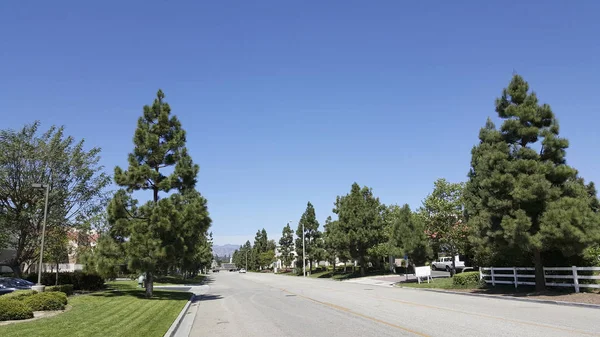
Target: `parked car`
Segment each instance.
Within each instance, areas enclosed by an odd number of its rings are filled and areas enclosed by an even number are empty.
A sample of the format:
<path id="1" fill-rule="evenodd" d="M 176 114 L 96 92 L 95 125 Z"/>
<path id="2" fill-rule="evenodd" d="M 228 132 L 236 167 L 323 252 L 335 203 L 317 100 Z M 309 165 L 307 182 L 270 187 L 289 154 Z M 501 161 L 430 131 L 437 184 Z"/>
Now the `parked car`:
<path id="1" fill-rule="evenodd" d="M 239 273 L 246 273 L 246 269 L 243 268 L 239 270 Z"/>
<path id="2" fill-rule="evenodd" d="M 452 267 L 452 257 L 442 257 L 437 260 L 431 263 L 431 269 L 434 270 L 444 270 L 448 272 L 450 272 L 450 271 Z M 460 271 L 465 268 L 465 264 L 464 261 L 460 261 L 459 257 L 458 255 L 454 257 L 455 261 L 455 267 L 457 271 Z"/>
<path id="3" fill-rule="evenodd" d="M 18 278 L 6 277 L 0 277 L 0 295 L 6 294 L 18 290 L 30 290 L 34 283 L 23 279 Z"/>

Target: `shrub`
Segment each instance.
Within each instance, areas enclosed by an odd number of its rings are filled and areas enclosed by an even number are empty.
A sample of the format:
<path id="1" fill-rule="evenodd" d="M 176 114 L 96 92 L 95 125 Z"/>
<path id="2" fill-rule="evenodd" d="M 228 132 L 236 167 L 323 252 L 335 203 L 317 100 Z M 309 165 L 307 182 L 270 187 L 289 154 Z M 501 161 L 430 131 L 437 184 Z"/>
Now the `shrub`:
<path id="1" fill-rule="evenodd" d="M 66 294 L 58 292 L 45 292 L 43 293 L 38 293 L 24 298 L 22 302 L 32 310 L 35 311 L 62 310 L 64 309 L 67 302 Z"/>
<path id="2" fill-rule="evenodd" d="M 37 292 L 33 290 L 18 290 L 7 294 L 3 295 L 0 299 L 8 299 L 21 300 L 26 297 L 36 294 Z"/>
<path id="3" fill-rule="evenodd" d="M 87 273 L 80 271 L 73 272 L 65 272 L 59 273 L 58 285 L 73 284 L 73 290 L 87 290 L 92 291 L 102 289 L 104 286 L 104 279 L 100 276 L 96 274 Z M 49 286 L 56 284 L 56 273 L 42 273 L 42 284 Z M 27 275 L 26 279 L 33 282 L 37 282 L 37 274 L 33 273 Z"/>
<path id="4" fill-rule="evenodd" d="M 67 295 L 72 295 L 74 290 L 74 285 L 70 284 L 62 284 L 64 285 L 50 286 L 45 289 L 46 292 L 61 292 L 66 294 Z"/>
<path id="5" fill-rule="evenodd" d="M 456 286 L 476 286 L 480 284 L 480 277 L 479 272 L 462 272 L 464 273 L 455 274 L 453 278 L 453 285 Z"/>
<path id="6" fill-rule="evenodd" d="M 0 321 L 29 319 L 34 317 L 33 312 L 30 308 L 21 301 L 9 298 L 2 298 L 0 301 Z"/>

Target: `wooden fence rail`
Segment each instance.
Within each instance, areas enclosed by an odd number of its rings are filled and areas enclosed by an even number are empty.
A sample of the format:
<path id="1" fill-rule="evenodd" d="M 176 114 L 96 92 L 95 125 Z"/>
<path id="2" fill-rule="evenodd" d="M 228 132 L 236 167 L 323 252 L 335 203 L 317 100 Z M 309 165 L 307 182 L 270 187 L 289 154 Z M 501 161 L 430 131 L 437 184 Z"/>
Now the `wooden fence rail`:
<path id="1" fill-rule="evenodd" d="M 581 284 L 578 280 L 600 280 L 600 275 L 579 275 L 577 271 L 585 271 L 600 272 L 600 267 L 581 267 L 574 266 L 570 267 L 544 267 L 544 278 L 546 286 L 569 287 L 573 287 L 578 294 L 581 288 L 600 288 L 600 284 L 596 283 L 585 283 Z M 535 268 L 527 267 L 483 267 L 479 269 L 480 277 L 484 282 L 493 286 L 497 284 L 514 284 L 516 289 L 519 285 L 535 285 Z M 553 280 L 563 279 L 572 280 L 572 283 L 564 283 L 553 281 Z M 553 274 L 553 272 L 566 272 L 571 271 L 567 274 Z"/>

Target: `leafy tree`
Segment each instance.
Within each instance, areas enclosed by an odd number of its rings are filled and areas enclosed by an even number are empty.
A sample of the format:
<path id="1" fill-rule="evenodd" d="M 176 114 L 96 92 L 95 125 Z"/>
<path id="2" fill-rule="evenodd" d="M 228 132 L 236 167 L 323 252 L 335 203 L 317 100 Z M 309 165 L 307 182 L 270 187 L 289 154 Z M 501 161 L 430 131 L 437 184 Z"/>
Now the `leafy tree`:
<path id="1" fill-rule="evenodd" d="M 106 195 L 105 189 L 110 183 L 110 177 L 102 172 L 103 168 L 99 163 L 100 148 L 84 149 L 84 140 L 76 141 L 73 137 L 65 135 L 64 127 L 52 126 L 48 131 L 39 134 L 40 123 L 36 122 L 17 131 L 0 130 L 0 217 L 0 249 L 10 249 L 16 252 L 13 258 L 8 262 L 17 274 L 21 274 L 20 265 L 25 262 L 33 263 L 37 258 L 36 254 L 39 250 L 45 197 L 44 192 L 33 188 L 32 184 L 36 183 L 49 184 L 50 188 L 48 204 L 48 215 L 46 228 L 49 233 L 59 226 L 71 228 L 97 213 L 103 208 Z"/>
<path id="2" fill-rule="evenodd" d="M 338 220 L 332 220 L 331 216 L 328 216 L 324 225 L 323 242 L 324 248 L 326 252 L 326 255 L 332 265 L 335 273 L 336 259 L 342 262 L 346 262 L 351 258 L 347 249 L 348 245 L 346 240 L 347 238 L 346 233 L 342 232 L 340 228 Z"/>
<path id="3" fill-rule="evenodd" d="M 598 238 L 599 223 L 597 211 L 598 202 L 593 184 L 586 185 L 575 169 L 566 164 L 566 150 L 569 144 L 566 138 L 560 138 L 558 122 L 549 105 L 539 103 L 535 93 L 530 93 L 528 85 L 520 75 L 515 75 L 496 101 L 496 112 L 504 121 L 499 131 L 489 119 L 479 135 L 480 143 L 472 149 L 471 168 L 465 194 L 466 208 L 469 224 L 475 228 L 472 238 L 481 261 L 492 263 L 499 260 L 502 256 L 523 257 L 533 260 L 536 270 L 536 289 L 544 289 L 543 254 L 557 252 L 566 257 L 580 254 Z"/>
<path id="4" fill-rule="evenodd" d="M 288 222 L 288 224 L 282 229 L 282 236 L 279 241 L 280 247 L 281 258 L 283 263 L 286 268 L 291 265 L 294 257 L 292 252 L 293 248 L 293 232 Z"/>
<path id="5" fill-rule="evenodd" d="M 456 268 L 454 256 L 464 252 L 468 245 L 469 231 L 467 224 L 464 220 L 463 199 L 463 183 L 450 183 L 443 178 L 437 180 L 434 184 L 434 189 L 432 193 L 426 197 L 420 210 L 425 222 L 425 229 L 431 240 L 435 242 L 446 252 L 452 256 L 452 276 Z"/>
<path id="6" fill-rule="evenodd" d="M 407 255 L 410 261 L 414 262 L 415 265 L 423 265 L 432 254 L 431 248 L 426 233 L 426 228 L 422 217 L 411 210 L 409 205 L 406 204 L 401 207 L 394 205 L 388 208 L 389 216 L 391 222 L 392 242 L 393 246 L 400 250 L 396 252 L 403 255 Z"/>
<path id="7" fill-rule="evenodd" d="M 160 89 L 152 106 L 143 106 L 143 116 L 138 119 L 138 124 L 133 138 L 134 149 L 128 158 L 129 166 L 126 171 L 116 166 L 114 174 L 116 183 L 126 189 L 116 193 L 108 208 L 110 223 L 115 226 L 115 234 L 127 236 L 127 251 L 129 267 L 146 274 L 146 297 L 152 297 L 154 273 L 174 264 L 186 264 L 185 259 L 195 258 L 198 252 L 192 250 L 206 238 L 198 234 L 204 232 L 210 224 L 204 199 L 194 190 L 199 166 L 194 164 L 185 147 L 186 134 L 176 116 L 171 115 L 171 109 L 168 103 L 164 102 L 164 94 Z M 129 195 L 135 191 L 152 191 L 152 200 L 137 208 L 137 201 Z M 163 199 L 159 198 L 159 192 L 168 193 L 173 190 L 178 191 Z M 192 235 L 185 236 L 190 229 L 194 229 Z M 164 172 L 170 168 L 169 175 Z M 200 210 L 201 214 L 194 214 Z"/>
<path id="8" fill-rule="evenodd" d="M 338 216 L 339 230 L 345 234 L 345 241 L 346 247 L 352 258 L 357 259 L 361 266 L 361 275 L 365 276 L 366 268 L 366 260 L 369 249 L 385 241 L 383 232 L 384 224 L 383 216 L 384 208 L 381 204 L 378 198 L 374 197 L 371 189 L 366 186 L 362 188 L 356 183 L 354 183 L 349 194 L 337 197 L 333 211 Z"/>
<path id="9" fill-rule="evenodd" d="M 64 226 L 54 226 L 45 233 L 44 256 L 44 261 L 52 264 L 56 267 L 55 272 L 55 284 L 58 284 L 59 272 L 59 264 L 69 262 L 70 247 L 68 233 L 68 228 Z"/>
<path id="10" fill-rule="evenodd" d="M 312 266 L 315 259 L 314 253 L 317 248 L 317 241 L 320 237 L 322 233 L 318 230 L 319 226 L 319 223 L 316 218 L 315 210 L 312 204 L 308 201 L 306 209 L 298 223 L 298 226 L 296 232 L 297 237 L 295 244 L 296 253 L 298 257 L 302 257 L 303 253 L 302 238 L 303 234 L 302 230 L 304 225 L 304 239 L 306 258 L 309 263 L 309 270 L 312 271 Z"/>

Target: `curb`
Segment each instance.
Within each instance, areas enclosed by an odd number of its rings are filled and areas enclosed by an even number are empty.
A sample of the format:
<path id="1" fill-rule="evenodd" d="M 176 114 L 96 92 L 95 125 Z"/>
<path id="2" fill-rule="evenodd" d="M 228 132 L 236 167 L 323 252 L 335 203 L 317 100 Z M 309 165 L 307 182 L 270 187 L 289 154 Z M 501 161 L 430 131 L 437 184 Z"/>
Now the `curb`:
<path id="1" fill-rule="evenodd" d="M 440 293 L 460 295 L 466 296 L 491 298 L 496 299 L 513 301 L 530 302 L 563 306 L 580 307 L 595 309 L 600 309 L 600 305 L 596 304 L 592 304 L 572 302 L 558 301 L 549 300 L 533 299 L 521 298 L 509 296 L 505 296 L 484 294 L 478 294 L 462 292 L 449 291 L 433 289 L 424 289 L 405 287 L 401 287 L 399 288 L 412 290 L 433 292 Z"/>
<path id="2" fill-rule="evenodd" d="M 164 335 L 164 337 L 174 337 L 183 319 L 191 304 L 195 298 L 195 294 L 192 294 L 190 298 L 179 314 L 178 316 Z"/>

